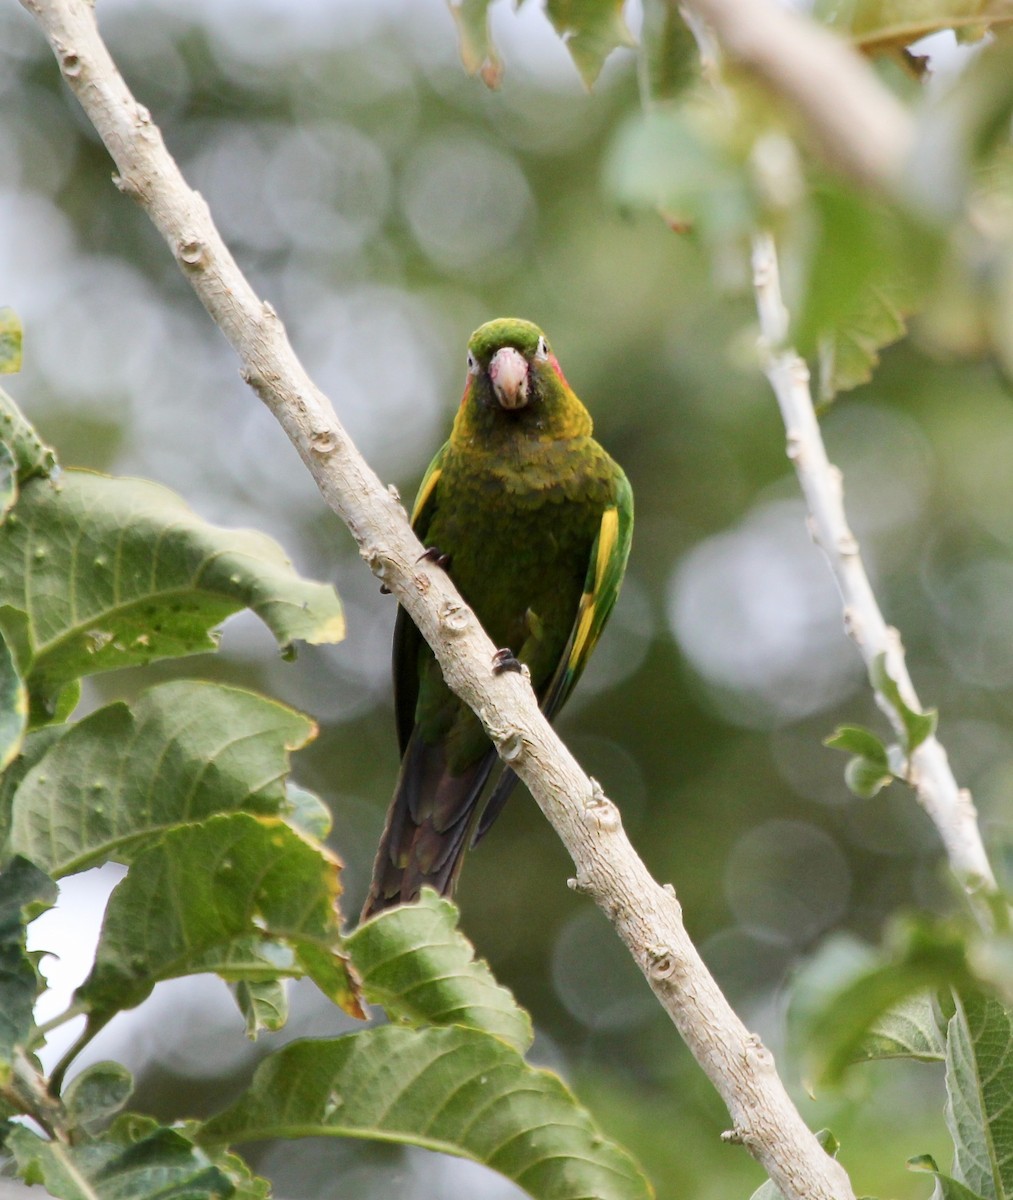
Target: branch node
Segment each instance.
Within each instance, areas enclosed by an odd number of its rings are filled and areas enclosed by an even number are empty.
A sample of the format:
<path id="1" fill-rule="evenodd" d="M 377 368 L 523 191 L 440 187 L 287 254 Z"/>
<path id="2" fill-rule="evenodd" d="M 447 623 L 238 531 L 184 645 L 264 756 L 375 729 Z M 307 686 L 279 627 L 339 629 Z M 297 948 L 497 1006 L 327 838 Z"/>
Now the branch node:
<path id="1" fill-rule="evenodd" d="M 525 743 L 523 733 L 519 728 L 510 725 L 500 726 L 489 724 L 487 729 L 503 761 L 509 764 L 517 763 L 523 756 L 525 752 Z"/>
<path id="2" fill-rule="evenodd" d="M 113 185 L 124 195 L 136 201 L 142 201 L 145 196 L 145 192 L 140 182 L 129 174 L 123 174 L 113 173 L 112 178 Z"/>
<path id="3" fill-rule="evenodd" d="M 846 605 L 843 610 L 843 621 L 845 633 L 859 646 L 864 644 L 864 635 L 861 617 L 856 607 L 852 605 Z"/>
<path id="4" fill-rule="evenodd" d="M 567 886 L 571 890 L 581 894 L 592 894 L 593 888 L 590 879 L 586 872 L 578 869 L 577 875 L 567 879 Z"/>
<path id="5" fill-rule="evenodd" d="M 135 111 L 135 122 L 138 128 L 152 125 L 152 117 L 149 109 L 141 104 L 136 104 Z"/>
<path id="6" fill-rule="evenodd" d="M 759 1035 L 755 1033 L 750 1033 L 746 1042 L 745 1057 L 758 1071 L 769 1074 L 775 1072 L 775 1067 L 773 1055 L 764 1045 Z"/>
<path id="7" fill-rule="evenodd" d="M 438 618 L 441 626 L 449 635 L 460 636 L 469 628 L 469 615 L 467 609 L 455 599 L 447 599 L 442 602 L 438 614 Z"/>
<path id="8" fill-rule="evenodd" d="M 672 979 L 679 971 L 678 959 L 670 948 L 663 946 L 651 946 L 646 951 L 646 968 L 651 979 L 658 981 L 664 981 Z"/>
<path id="9" fill-rule="evenodd" d="M 193 237 L 180 239 L 176 244 L 176 256 L 185 269 L 192 270 L 202 270 L 206 268 L 208 261 L 207 247 L 203 241 Z"/>
<path id="10" fill-rule="evenodd" d="M 602 832 L 616 832 L 621 826 L 621 819 L 619 811 L 615 804 L 607 798 L 599 782 L 591 776 L 591 796 L 582 811 L 582 817 L 586 824 Z"/>
<path id="11" fill-rule="evenodd" d="M 402 505 L 402 500 L 400 492 L 396 484 L 392 483 L 388 485 L 387 490 L 389 495 L 396 504 L 400 506 Z"/>
<path id="12" fill-rule="evenodd" d="M 59 60 L 62 73 L 68 79 L 75 79 L 80 77 L 82 70 L 82 64 L 78 55 L 75 51 L 67 49 L 61 49 L 59 56 Z"/>
<path id="13" fill-rule="evenodd" d="M 730 1145 L 746 1145 L 746 1135 L 744 1131 L 737 1127 L 730 1130 L 723 1131 L 720 1136 L 720 1140 L 723 1144 Z"/>
<path id="14" fill-rule="evenodd" d="M 786 454 L 789 460 L 798 467 L 804 456 L 804 444 L 801 435 L 796 431 L 793 430 L 788 432 L 786 440 Z"/>
<path id="15" fill-rule="evenodd" d="M 332 454 L 338 447 L 338 437 L 336 431 L 331 427 L 322 427 L 311 431 L 309 442 L 311 450 L 318 456 L 326 456 Z"/>
<path id="16" fill-rule="evenodd" d="M 837 549 L 839 554 L 843 557 L 853 557 L 859 554 L 859 548 L 857 540 L 850 530 L 846 530 L 837 536 Z"/>

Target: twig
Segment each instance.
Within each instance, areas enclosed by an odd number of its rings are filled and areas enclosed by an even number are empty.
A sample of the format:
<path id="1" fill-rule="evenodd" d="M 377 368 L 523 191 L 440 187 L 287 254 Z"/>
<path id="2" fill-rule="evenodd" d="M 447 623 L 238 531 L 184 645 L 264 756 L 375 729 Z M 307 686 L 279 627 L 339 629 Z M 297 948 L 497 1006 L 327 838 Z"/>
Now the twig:
<path id="1" fill-rule="evenodd" d="M 787 101 L 812 135 L 824 160 L 861 184 L 889 193 L 899 189 L 914 142 L 914 125 L 906 109 L 877 78 L 868 64 L 841 38 L 806 17 L 791 11 L 775 0 L 673 0 L 703 21 L 713 32 L 728 58 L 760 79 L 766 87 Z"/>
<path id="2" fill-rule="evenodd" d="M 813 537 L 826 555 L 843 600 L 845 626 L 869 667 L 883 654 L 889 676 L 895 681 L 905 705 L 918 712 L 921 707 L 907 669 L 899 632 L 884 621 L 845 513 L 841 472 L 829 462 L 812 402 L 807 365 L 787 343 L 788 315 L 781 297 L 776 249 L 772 236 L 763 232 L 753 239 L 753 271 L 765 372 L 777 397 L 787 434 L 787 453 L 794 466 L 808 507 Z M 937 827 L 952 869 L 968 891 L 995 891 L 996 883 L 983 846 L 970 793 L 958 787 L 942 744 L 932 734 L 912 752 L 907 779 L 914 786 L 919 801 Z M 903 740 L 904 719 L 884 693 L 875 691 L 876 701 Z"/>
<path id="3" fill-rule="evenodd" d="M 192 286 L 241 358 L 243 375 L 278 419 L 311 472 L 326 501 L 348 525 L 364 559 L 404 605 L 437 656 L 449 685 L 478 713 L 501 754 L 525 782 L 576 863 L 574 887 L 591 895 L 612 921 L 664 1007 L 728 1106 L 735 1132 L 789 1200 L 853 1200 L 846 1171 L 823 1151 L 800 1117 L 776 1073 L 771 1055 L 733 1012 L 687 936 L 673 889 L 656 884 L 624 835 L 617 809 L 584 773 L 540 713 L 529 685 L 517 674 L 495 676 L 490 668 L 495 648 L 442 571 L 419 561 L 422 547 L 409 528 L 402 507 L 364 462 L 338 421 L 331 406 L 296 359 L 277 314 L 258 299 L 220 238 L 204 201 L 188 188 L 149 115 L 132 97 L 100 38 L 87 0 L 21 0 L 44 29 L 67 81 L 116 162 L 120 189 L 139 201 L 164 237 Z"/>

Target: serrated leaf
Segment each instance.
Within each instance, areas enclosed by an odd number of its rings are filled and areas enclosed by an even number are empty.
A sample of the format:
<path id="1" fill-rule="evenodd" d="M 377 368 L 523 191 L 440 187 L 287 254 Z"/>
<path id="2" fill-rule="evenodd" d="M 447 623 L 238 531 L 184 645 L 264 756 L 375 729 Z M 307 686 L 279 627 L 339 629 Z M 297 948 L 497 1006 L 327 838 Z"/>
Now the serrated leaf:
<path id="1" fill-rule="evenodd" d="M 90 1065 L 74 1078 L 65 1089 L 62 1098 L 69 1118 L 72 1124 L 88 1128 L 107 1121 L 124 1107 L 133 1090 L 133 1079 L 129 1071 L 118 1062 L 104 1061 Z"/>
<path id="2" fill-rule="evenodd" d="M 863 295 L 861 309 L 851 316 L 838 322 L 832 333 L 821 335 L 818 342 L 818 397 L 821 405 L 827 405 L 841 392 L 850 390 L 870 380 L 880 360 L 880 351 L 907 335 L 907 327 L 903 312 L 887 286 L 870 284 Z"/>
<path id="3" fill-rule="evenodd" d="M 992 23 L 1005 23 L 1013 18 L 1013 7 L 1008 0 L 815 0 L 813 15 L 852 40 L 865 53 L 876 54 L 907 46 L 935 32 L 947 29 L 974 31 L 980 38 Z"/>
<path id="4" fill-rule="evenodd" d="M 478 1161 L 503 1174 L 539 1200 L 594 1196 L 598 1200 L 645 1200 L 653 1194 L 649 1184 L 625 1151 L 603 1137 L 557 1075 L 528 1066 L 518 1052 L 499 1039 L 466 1027 L 415 1029 L 387 1025 L 340 1039 L 295 1041 L 261 1062 L 248 1091 L 229 1109 L 208 1121 L 197 1136 L 202 1145 L 226 1144 L 273 1137 L 350 1136 L 413 1144 Z"/>
<path id="5" fill-rule="evenodd" d="M 416 1024 L 461 1025 L 495 1034 L 522 1053 L 530 1046 L 533 1036 L 530 1019 L 508 990 L 496 982 L 485 962 L 474 957 L 474 949 L 457 927 L 458 909 L 427 887 L 417 903 L 386 910 L 363 924 L 346 939 L 346 948 L 361 978 L 365 998 L 382 1005 L 390 1017 Z"/>
<path id="6" fill-rule="evenodd" d="M 641 94 L 645 104 L 675 99 L 698 77 L 699 56 L 695 40 L 688 26 L 675 5 L 666 0 L 643 0 L 643 12 L 638 63 Z"/>
<path id="7" fill-rule="evenodd" d="M 287 815 L 291 803 L 285 781 L 289 768 L 288 754 L 306 744 L 317 731 L 310 719 L 274 701 L 238 689 L 197 681 L 176 681 L 143 692 L 131 707 L 119 702 L 102 708 L 65 730 L 25 774 L 11 799 L 10 846 L 59 878 L 112 859 L 126 862 L 170 827 L 238 809 L 266 815 Z"/>
<path id="8" fill-rule="evenodd" d="M 870 680 L 874 688 L 885 697 L 901 718 L 906 734 L 906 751 L 909 755 L 928 738 L 934 734 L 938 721 L 938 714 L 936 710 L 921 712 L 913 710 L 902 697 L 896 681 L 889 675 L 886 664 L 886 653 L 880 653 L 873 661 L 869 670 Z"/>
<path id="9" fill-rule="evenodd" d="M 618 47 L 636 45 L 623 18 L 624 0 L 545 0 L 545 11 L 556 32 L 563 40 L 585 84 L 589 89 L 595 83 L 607 57 Z"/>
<path id="10" fill-rule="evenodd" d="M 920 1155 L 907 1160 L 906 1164 L 909 1170 L 930 1173 L 936 1177 L 936 1187 L 930 1200 L 983 1200 L 980 1196 L 949 1176 L 941 1173 L 931 1155 Z"/>
<path id="11" fill-rule="evenodd" d="M 966 987 L 955 990 L 955 1011 L 947 1026 L 946 1077 L 946 1121 L 955 1147 L 953 1176 L 986 1200 L 1007 1200 L 1013 1193 L 1013 1015 L 998 1001 Z"/>
<path id="12" fill-rule="evenodd" d="M 137 856 L 123 881 L 113 891 L 106 910 L 92 971 L 75 996 L 90 1009 L 88 1032 L 95 1031 L 116 1012 L 140 1004 L 158 981 L 193 973 L 209 955 L 229 947 L 235 940 L 255 936 L 289 942 L 307 974 L 336 1002 L 354 1015 L 361 1015 L 355 981 L 340 953 L 338 860 L 324 848 L 305 839 L 281 820 L 236 813 L 169 830 L 161 841 Z"/>
<path id="13" fill-rule="evenodd" d="M 211 631 L 231 614 L 247 606 L 265 622 L 283 647 L 298 639 L 314 643 L 339 641 L 345 632 L 340 604 L 332 586 L 301 580 L 276 543 L 254 530 L 222 530 L 201 520 L 173 492 L 146 481 L 112 478 L 84 471 L 66 471 L 57 485 L 43 478 L 26 482 L 17 506 L 0 529 L 0 603 L 26 612 L 31 663 L 25 679 L 39 708 L 51 708 L 61 689 L 80 675 L 214 649 L 218 643 Z"/>
<path id="14" fill-rule="evenodd" d="M 57 889 L 53 880 L 28 861 L 17 857 L 0 870 L 0 1064 L 9 1063 L 15 1047 L 24 1044 L 33 1026 L 34 1005 L 41 986 L 39 976 L 32 958 L 25 949 L 25 924 L 56 903 Z"/>
<path id="15" fill-rule="evenodd" d="M 773 1181 L 769 1179 L 751 1194 L 750 1200 L 784 1200 L 783 1194 Z M 815 1134 L 819 1143 L 832 1158 L 836 1158 L 840 1148 L 838 1140 L 829 1129 L 822 1129 Z"/>
<path id="16" fill-rule="evenodd" d="M 10 1133 L 7 1144 L 16 1162 L 18 1175 L 29 1183 L 42 1183 L 49 1194 L 62 1200 L 187 1200 L 226 1200 L 236 1190 L 226 1174 L 202 1151 L 176 1131 L 162 1127 L 141 1140 L 125 1147 L 115 1140 L 98 1139 L 71 1147 L 61 1142 L 44 1140 L 22 1126 Z"/>
<path id="17" fill-rule="evenodd" d="M 448 4 L 457 29 L 461 57 L 465 70 L 472 75 L 479 74 L 488 87 L 496 89 L 502 80 L 502 62 L 491 40 L 488 11 L 491 0 L 448 0 Z"/>
<path id="18" fill-rule="evenodd" d="M 21 370 L 22 360 L 23 327 L 15 311 L 8 307 L 0 307 L 0 373 L 15 373 Z"/>
<path id="19" fill-rule="evenodd" d="M 0 388 L 0 438 L 13 452 L 17 465 L 19 482 L 23 482 L 34 476 L 48 476 L 56 466 L 56 457 L 53 449 L 43 443 L 12 397 Z"/>
<path id="20" fill-rule="evenodd" d="M 856 1060 L 872 1060 L 903 1057 L 925 1062 L 945 1060 L 945 1041 L 939 1025 L 940 1018 L 938 1008 L 930 994 L 911 995 L 886 1012 L 873 1023 L 867 1036 L 857 1048 Z"/>

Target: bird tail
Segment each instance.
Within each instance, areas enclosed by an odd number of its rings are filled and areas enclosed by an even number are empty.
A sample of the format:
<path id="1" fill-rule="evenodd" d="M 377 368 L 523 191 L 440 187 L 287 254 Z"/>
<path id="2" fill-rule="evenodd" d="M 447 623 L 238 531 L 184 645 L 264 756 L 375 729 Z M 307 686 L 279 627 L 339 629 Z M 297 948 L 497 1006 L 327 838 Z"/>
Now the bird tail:
<path id="1" fill-rule="evenodd" d="M 410 738 L 403 757 L 395 791 L 377 853 L 370 890 L 362 912 L 362 920 L 386 908 L 416 900 L 423 886 L 434 887 L 441 895 L 452 895 L 477 818 L 482 790 L 498 758 L 494 747 L 460 774 L 451 773 L 447 767 L 444 746 L 426 744 L 416 729 Z"/>

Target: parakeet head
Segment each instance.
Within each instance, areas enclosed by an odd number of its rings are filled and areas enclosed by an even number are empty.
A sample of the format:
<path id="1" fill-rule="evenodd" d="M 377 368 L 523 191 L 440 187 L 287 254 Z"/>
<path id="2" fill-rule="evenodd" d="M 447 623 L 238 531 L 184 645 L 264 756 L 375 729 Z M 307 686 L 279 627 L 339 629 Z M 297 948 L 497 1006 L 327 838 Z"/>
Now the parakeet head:
<path id="1" fill-rule="evenodd" d="M 467 358 L 468 375 L 463 405 L 524 418 L 529 422 L 541 424 L 551 417 L 554 410 L 567 405 L 568 399 L 580 405 L 568 387 L 558 363 L 542 331 L 533 323 L 517 318 L 501 318 L 486 323 L 473 333 L 468 345 Z"/>

